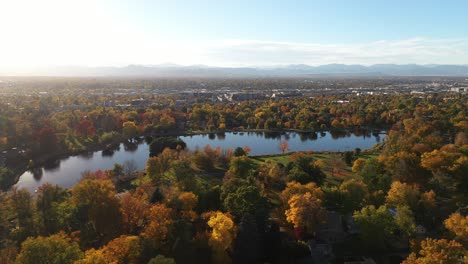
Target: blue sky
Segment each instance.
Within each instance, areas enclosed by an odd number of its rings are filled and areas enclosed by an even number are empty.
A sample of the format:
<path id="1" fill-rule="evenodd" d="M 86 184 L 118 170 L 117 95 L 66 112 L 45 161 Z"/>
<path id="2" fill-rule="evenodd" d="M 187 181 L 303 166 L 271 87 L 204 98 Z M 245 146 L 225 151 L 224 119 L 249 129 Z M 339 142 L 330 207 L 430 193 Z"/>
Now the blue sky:
<path id="1" fill-rule="evenodd" d="M 267 66 L 304 63 L 313 65 L 333 63 L 356 64 L 396 63 L 441 64 L 468 64 L 468 1 L 440 1 L 398 0 L 388 1 L 370 0 L 288 1 L 243 1 L 185 1 L 177 0 L 165 1 L 135 0 L 131 1 L 91 0 L 72 1 L 46 0 L 2 0 L 0 4 L 0 31 L 3 36 L 0 45 L 0 67 L 12 67 L 54 65 L 119 66 L 130 64 L 157 64 L 161 63 L 200 64 L 223 66 Z"/>

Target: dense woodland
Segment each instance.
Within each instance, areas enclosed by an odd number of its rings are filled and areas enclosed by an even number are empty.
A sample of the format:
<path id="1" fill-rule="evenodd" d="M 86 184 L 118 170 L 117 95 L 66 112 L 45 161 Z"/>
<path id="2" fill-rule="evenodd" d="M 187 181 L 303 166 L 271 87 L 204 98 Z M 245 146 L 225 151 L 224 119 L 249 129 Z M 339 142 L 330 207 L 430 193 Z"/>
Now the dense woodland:
<path id="1" fill-rule="evenodd" d="M 103 106 L 111 99 L 126 103 L 142 95 L 71 94 L 72 87 L 53 93 L 25 92 L 0 96 L 0 149 L 6 153 L 4 163 L 0 170 L 0 183 L 5 191 L 0 193 L 0 263 L 291 263 L 309 258 L 316 245 L 331 234 L 326 225 L 332 214 L 339 215 L 345 230 L 345 237 L 330 244 L 337 264 L 342 256 L 372 256 L 382 263 L 392 263 L 384 254 L 404 255 L 404 263 L 467 263 L 468 241 L 468 104 L 466 95 L 454 94 L 410 95 L 338 95 L 217 103 L 204 99 L 191 98 L 179 104 L 181 97 L 176 95 L 144 95 L 152 103 L 144 107 Z M 367 128 L 381 128 L 389 131 L 385 141 L 371 150 L 342 153 L 323 153 L 305 152 L 266 157 L 249 157 L 249 147 L 222 150 L 209 147 L 199 150 L 186 150 L 183 143 L 162 137 L 184 133 L 232 131 L 253 129 L 314 131 L 331 130 L 357 130 Z M 112 170 L 83 173 L 83 179 L 70 190 L 45 184 L 35 194 L 12 188 L 17 172 L 25 168 L 32 168 L 43 160 L 57 155 L 75 153 L 127 140 L 139 136 L 151 136 L 156 139 L 145 169 L 129 184 L 120 186 L 127 173 L 122 165 L 116 164 Z M 278 147 L 287 153 L 288 147 L 284 142 Z M 338 167 L 346 172 L 335 173 Z"/>

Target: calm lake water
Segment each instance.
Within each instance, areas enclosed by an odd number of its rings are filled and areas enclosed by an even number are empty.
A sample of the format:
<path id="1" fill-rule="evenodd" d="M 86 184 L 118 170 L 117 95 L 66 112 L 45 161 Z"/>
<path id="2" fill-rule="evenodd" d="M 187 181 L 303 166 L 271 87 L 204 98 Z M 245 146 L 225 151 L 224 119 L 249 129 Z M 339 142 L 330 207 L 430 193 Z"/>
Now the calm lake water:
<path id="1" fill-rule="evenodd" d="M 321 151 L 343 151 L 352 150 L 356 148 L 367 149 L 382 141 L 385 134 L 380 132 L 355 134 L 349 133 L 332 133 L 328 132 L 314 133 L 307 133 L 285 132 L 279 133 L 257 132 L 229 132 L 220 134 L 210 134 L 187 136 L 180 136 L 190 150 L 201 149 L 207 145 L 215 148 L 219 146 L 224 149 L 248 146 L 252 149 L 250 155 L 259 155 L 280 153 L 279 144 L 281 140 L 287 140 L 291 151 L 302 151 L 306 150 Z M 26 172 L 20 176 L 19 180 L 15 186 L 19 188 L 26 188 L 32 192 L 45 182 L 68 188 L 73 187 L 81 178 L 82 172 L 87 170 L 91 171 L 111 169 L 117 163 L 131 162 L 136 169 L 144 169 L 149 155 L 149 145 L 143 141 L 138 144 L 121 144 L 118 149 L 111 153 L 100 151 L 92 152 L 76 156 L 71 156 L 63 159 L 52 161 L 40 168 Z"/>

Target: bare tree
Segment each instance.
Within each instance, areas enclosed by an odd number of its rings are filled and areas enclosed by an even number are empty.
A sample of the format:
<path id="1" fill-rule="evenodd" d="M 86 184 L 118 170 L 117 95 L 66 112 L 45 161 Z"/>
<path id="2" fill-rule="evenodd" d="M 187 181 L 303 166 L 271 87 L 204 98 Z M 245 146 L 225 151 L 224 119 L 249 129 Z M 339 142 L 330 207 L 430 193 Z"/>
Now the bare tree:
<path id="1" fill-rule="evenodd" d="M 136 160 L 126 160 L 123 166 L 125 174 L 125 175 L 129 175 L 136 171 L 137 169 L 137 165 L 135 161 Z"/>
<path id="2" fill-rule="evenodd" d="M 291 149 L 290 148 L 288 141 L 284 140 L 282 140 L 279 144 L 279 148 L 282 152 L 283 154 Z"/>

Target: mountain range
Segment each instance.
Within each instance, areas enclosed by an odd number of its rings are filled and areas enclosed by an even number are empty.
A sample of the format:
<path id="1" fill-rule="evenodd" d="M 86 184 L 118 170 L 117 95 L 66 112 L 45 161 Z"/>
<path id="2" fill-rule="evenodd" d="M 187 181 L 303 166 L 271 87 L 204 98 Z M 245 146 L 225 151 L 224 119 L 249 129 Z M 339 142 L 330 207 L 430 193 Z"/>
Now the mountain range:
<path id="1" fill-rule="evenodd" d="M 318 66 L 312 66 L 303 64 L 299 64 L 270 67 L 218 67 L 199 65 L 184 66 L 173 64 L 162 64 L 158 65 L 130 65 L 123 67 L 98 67 L 64 66 L 22 69 L 13 73 L 4 69 L 0 69 L 0 75 L 45 76 L 93 76 L 126 77 L 353 77 L 404 76 L 468 76 L 468 65 L 427 65 L 407 64 L 403 65 L 395 64 L 377 64 L 369 66 L 358 65 L 330 64 Z"/>

